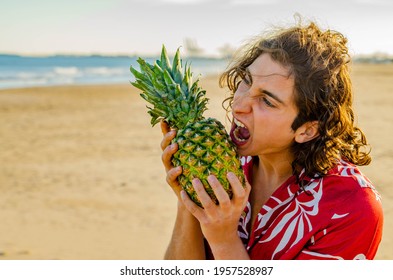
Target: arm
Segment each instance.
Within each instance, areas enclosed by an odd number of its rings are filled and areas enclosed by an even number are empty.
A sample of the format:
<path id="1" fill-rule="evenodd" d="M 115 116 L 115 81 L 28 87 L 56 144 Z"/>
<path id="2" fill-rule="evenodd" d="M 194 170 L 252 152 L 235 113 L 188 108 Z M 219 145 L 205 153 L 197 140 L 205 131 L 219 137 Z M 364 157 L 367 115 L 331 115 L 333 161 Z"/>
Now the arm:
<path id="1" fill-rule="evenodd" d="M 169 145 L 176 134 L 176 131 L 171 130 L 165 122 L 161 122 L 161 128 L 164 135 L 161 145 L 162 151 L 163 149 L 162 159 L 167 175 L 166 181 L 172 188 L 179 200 L 178 203 L 176 220 L 169 245 L 165 254 L 164 259 L 205 259 L 205 250 L 202 232 L 198 221 L 185 207 L 183 203 L 180 199 L 180 193 L 182 189 L 178 182 L 177 177 L 181 174 L 182 170 L 180 167 L 174 168 L 171 162 L 172 155 L 177 151 L 177 144 Z"/>
<path id="2" fill-rule="evenodd" d="M 208 176 L 208 180 L 219 202 L 217 206 L 206 192 L 202 184 L 199 179 L 193 179 L 193 186 L 204 208 L 197 206 L 187 195 L 185 191 L 181 191 L 181 198 L 185 206 L 199 222 L 201 227 L 202 232 L 209 244 L 215 259 L 249 259 L 249 256 L 238 234 L 237 229 L 240 216 L 244 209 L 247 202 L 251 187 L 247 182 L 244 188 L 236 176 L 232 173 L 228 173 L 227 177 L 232 187 L 233 193 L 232 199 L 228 199 L 230 198 L 214 175 Z"/>
<path id="3" fill-rule="evenodd" d="M 178 209 L 175 224 L 170 242 L 164 257 L 165 260 L 172 259 L 205 259 L 205 250 L 202 232 L 199 223 L 189 212 L 184 206 L 182 202 L 178 202 Z"/>

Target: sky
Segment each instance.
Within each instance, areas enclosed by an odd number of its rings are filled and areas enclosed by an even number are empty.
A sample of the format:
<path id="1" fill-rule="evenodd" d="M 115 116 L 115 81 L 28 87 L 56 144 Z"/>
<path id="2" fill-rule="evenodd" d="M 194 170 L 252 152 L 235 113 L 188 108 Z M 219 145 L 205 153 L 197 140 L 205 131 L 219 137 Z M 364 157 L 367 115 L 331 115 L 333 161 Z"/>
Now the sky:
<path id="1" fill-rule="evenodd" d="M 298 12 L 305 21 L 314 20 L 323 28 L 336 30 L 344 34 L 349 40 L 349 47 L 352 54 L 370 54 L 378 52 L 393 55 L 393 1 L 389 0 L 251 0 L 0 0 L 0 53 L 31 55 L 74 54 L 86 55 L 93 54 L 116 55 L 133 55 L 137 54 L 154 55 L 160 52 L 162 44 L 166 45 L 168 52 L 172 53 L 180 46 L 184 46 L 185 38 L 193 39 L 206 55 L 217 55 L 221 47 L 228 45 L 236 48 L 249 39 L 257 35 L 267 28 L 278 25 L 290 26 L 296 22 L 294 15 Z"/>

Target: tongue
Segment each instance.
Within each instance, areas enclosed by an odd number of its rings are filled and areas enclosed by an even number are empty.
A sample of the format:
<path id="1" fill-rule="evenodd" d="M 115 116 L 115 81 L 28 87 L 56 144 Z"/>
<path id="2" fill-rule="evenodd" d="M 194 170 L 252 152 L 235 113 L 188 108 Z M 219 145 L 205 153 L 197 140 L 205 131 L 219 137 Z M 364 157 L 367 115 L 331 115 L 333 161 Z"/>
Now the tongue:
<path id="1" fill-rule="evenodd" d="M 244 139 L 248 139 L 250 136 L 250 134 L 247 128 L 243 127 L 239 127 L 238 130 L 238 131 L 240 138 Z"/>

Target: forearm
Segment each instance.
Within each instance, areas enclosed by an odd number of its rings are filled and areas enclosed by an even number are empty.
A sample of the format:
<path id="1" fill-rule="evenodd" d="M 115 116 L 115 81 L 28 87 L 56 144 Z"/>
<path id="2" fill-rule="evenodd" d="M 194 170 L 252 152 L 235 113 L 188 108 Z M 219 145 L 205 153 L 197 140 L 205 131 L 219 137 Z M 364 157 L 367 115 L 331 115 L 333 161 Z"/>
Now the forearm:
<path id="1" fill-rule="evenodd" d="M 179 202 L 177 215 L 173 232 L 172 237 L 164 257 L 164 259 L 205 259 L 205 253 L 204 240 L 199 223 L 191 213 Z"/>
<path id="2" fill-rule="evenodd" d="M 245 248 L 240 238 L 236 237 L 234 241 L 227 242 L 218 244 L 210 244 L 211 249 L 215 260 L 248 260 L 250 259 L 246 249 Z"/>

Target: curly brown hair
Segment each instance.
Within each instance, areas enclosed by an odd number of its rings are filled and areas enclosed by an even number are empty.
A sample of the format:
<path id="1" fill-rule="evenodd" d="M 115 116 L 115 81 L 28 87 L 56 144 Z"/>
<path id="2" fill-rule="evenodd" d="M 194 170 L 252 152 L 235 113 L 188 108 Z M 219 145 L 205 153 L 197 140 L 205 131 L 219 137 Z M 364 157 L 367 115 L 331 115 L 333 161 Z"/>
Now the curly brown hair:
<path id="1" fill-rule="evenodd" d="M 292 164 L 294 174 L 299 175 L 300 171 L 305 169 L 305 175 L 312 177 L 324 175 L 342 159 L 357 165 L 366 165 L 371 162 L 370 151 L 366 138 L 362 130 L 354 125 L 355 118 L 352 106 L 353 98 L 352 86 L 349 71 L 350 56 L 346 45 L 347 40 L 341 33 L 331 30 L 322 31 L 313 21 L 305 26 L 298 24 L 294 27 L 288 28 L 281 28 L 246 46 L 241 54 L 221 76 L 220 81 L 221 87 L 227 86 L 232 92 L 231 96 L 224 101 L 222 106 L 229 111 L 232 106 L 233 98 L 239 84 L 244 77 L 246 68 L 258 57 L 263 53 L 269 53 L 272 59 L 288 67 L 295 80 L 295 102 L 299 113 L 291 125 L 294 131 L 306 122 L 317 121 L 319 136 L 305 143 L 293 143 L 292 150 L 295 159 Z M 224 105 L 229 100 L 228 107 Z"/>

